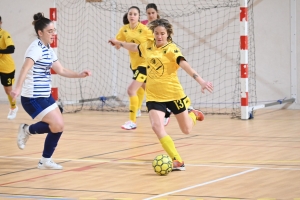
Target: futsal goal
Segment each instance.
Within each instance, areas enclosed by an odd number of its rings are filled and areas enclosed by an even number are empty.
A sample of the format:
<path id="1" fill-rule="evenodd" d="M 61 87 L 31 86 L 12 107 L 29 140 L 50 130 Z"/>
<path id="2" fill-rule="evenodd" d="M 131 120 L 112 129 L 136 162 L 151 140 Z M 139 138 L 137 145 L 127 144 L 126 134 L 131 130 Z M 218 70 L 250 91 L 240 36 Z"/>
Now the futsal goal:
<path id="1" fill-rule="evenodd" d="M 193 107 L 200 109 L 207 114 L 226 114 L 235 116 L 240 115 L 241 101 L 240 39 L 240 0 L 166 0 L 162 1 L 156 0 L 151 1 L 139 0 L 107 0 L 86 2 L 86 0 L 55 0 L 55 6 L 57 10 L 58 57 L 61 63 L 66 67 L 76 71 L 87 69 L 92 70 L 92 76 L 84 79 L 68 79 L 61 77 L 57 80 L 59 88 L 59 101 L 64 107 L 65 112 L 74 112 L 84 109 L 112 111 L 127 111 L 129 102 L 127 88 L 132 80 L 128 52 L 124 49 L 117 50 L 108 44 L 108 40 L 116 35 L 123 22 L 123 16 L 131 6 L 138 6 L 141 11 L 141 20 L 146 19 L 145 7 L 149 3 L 155 3 L 158 7 L 161 18 L 166 18 L 172 23 L 174 30 L 173 40 L 178 46 L 189 63 L 204 79 L 213 82 L 215 92 L 202 94 L 200 87 L 194 79 L 180 69 L 178 75 L 186 94 L 190 97 Z M 248 0 L 248 92 L 248 98 L 249 106 L 256 105 L 255 48 L 254 37 L 253 0 Z"/>

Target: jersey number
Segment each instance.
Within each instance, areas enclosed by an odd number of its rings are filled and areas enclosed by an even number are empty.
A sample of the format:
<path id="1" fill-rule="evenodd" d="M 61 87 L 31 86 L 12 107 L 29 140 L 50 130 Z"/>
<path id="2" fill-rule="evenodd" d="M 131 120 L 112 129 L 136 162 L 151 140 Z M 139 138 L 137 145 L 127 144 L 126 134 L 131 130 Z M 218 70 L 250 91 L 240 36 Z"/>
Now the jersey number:
<path id="1" fill-rule="evenodd" d="M 174 102 L 178 110 L 182 109 L 182 107 L 183 109 L 185 105 L 183 101 L 181 100 L 175 100 Z"/>
<path id="2" fill-rule="evenodd" d="M 7 79 L 7 84 L 10 85 L 12 84 L 12 79 L 10 78 Z"/>
<path id="3" fill-rule="evenodd" d="M 138 73 L 139 75 L 139 70 L 136 70 L 134 76 L 134 78 L 137 77 Z"/>

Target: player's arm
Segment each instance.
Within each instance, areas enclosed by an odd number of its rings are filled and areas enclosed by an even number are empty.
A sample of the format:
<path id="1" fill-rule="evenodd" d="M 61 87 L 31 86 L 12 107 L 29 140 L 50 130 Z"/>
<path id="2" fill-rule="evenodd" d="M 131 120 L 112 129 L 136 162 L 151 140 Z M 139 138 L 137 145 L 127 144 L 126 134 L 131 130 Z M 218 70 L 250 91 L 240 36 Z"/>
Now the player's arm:
<path id="1" fill-rule="evenodd" d="M 58 74 L 64 77 L 71 78 L 83 78 L 91 75 L 91 72 L 88 70 L 84 70 L 83 72 L 79 73 L 73 71 L 63 67 L 59 61 L 57 59 L 52 65 L 52 69 Z"/>
<path id="2" fill-rule="evenodd" d="M 26 76 L 28 72 L 32 67 L 34 65 L 34 61 L 30 58 L 26 57 L 24 62 L 18 77 L 17 82 L 14 89 L 12 90 L 10 94 L 14 101 L 20 95 L 22 86 L 26 77 Z"/>
<path id="3" fill-rule="evenodd" d="M 14 53 L 15 48 L 14 45 L 9 45 L 9 47 L 8 45 L 6 49 L 0 49 L 0 54 L 10 54 Z"/>
<path id="4" fill-rule="evenodd" d="M 185 70 L 187 74 L 188 74 L 192 77 L 201 85 L 201 90 L 203 94 L 205 89 L 206 89 L 210 92 L 214 91 L 213 90 L 213 86 L 212 83 L 204 80 L 189 64 L 182 56 L 179 61 L 179 64 L 181 68 Z"/>
<path id="5" fill-rule="evenodd" d="M 108 42 L 113 46 L 117 47 L 115 48 L 122 47 L 130 51 L 134 52 L 138 52 L 138 44 L 134 43 L 129 43 L 117 40 L 118 39 L 110 39 Z"/>

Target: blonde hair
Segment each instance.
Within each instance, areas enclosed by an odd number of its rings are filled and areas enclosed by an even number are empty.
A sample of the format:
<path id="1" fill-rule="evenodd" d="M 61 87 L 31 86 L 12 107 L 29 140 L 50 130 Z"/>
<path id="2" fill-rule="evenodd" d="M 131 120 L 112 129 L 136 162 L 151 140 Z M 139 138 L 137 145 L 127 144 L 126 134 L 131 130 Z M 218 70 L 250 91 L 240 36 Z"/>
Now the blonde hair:
<path id="1" fill-rule="evenodd" d="M 167 39 L 169 42 L 172 41 L 173 30 L 172 24 L 166 19 L 157 19 L 153 21 L 148 24 L 149 29 L 154 33 L 154 29 L 159 26 L 161 26 L 165 28 L 167 32 L 168 36 Z"/>

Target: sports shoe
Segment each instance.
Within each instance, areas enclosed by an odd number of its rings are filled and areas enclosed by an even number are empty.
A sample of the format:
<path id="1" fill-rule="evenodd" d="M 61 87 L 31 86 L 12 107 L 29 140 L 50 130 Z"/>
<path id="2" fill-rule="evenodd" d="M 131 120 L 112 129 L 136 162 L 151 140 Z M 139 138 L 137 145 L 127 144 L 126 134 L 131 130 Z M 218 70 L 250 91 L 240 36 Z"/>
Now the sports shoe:
<path id="1" fill-rule="evenodd" d="M 164 121 L 164 126 L 167 126 L 169 124 L 170 118 L 171 117 L 167 117 L 167 119 L 165 116 Z"/>
<path id="2" fill-rule="evenodd" d="M 137 128 L 136 123 L 135 123 L 131 121 L 126 121 L 128 122 L 124 122 L 126 123 L 120 127 L 123 129 L 129 130 L 136 129 Z"/>
<path id="3" fill-rule="evenodd" d="M 185 166 L 183 161 L 182 163 L 176 160 L 173 160 L 173 166 L 172 171 L 185 171 Z"/>
<path id="4" fill-rule="evenodd" d="M 39 162 L 37 168 L 40 169 L 58 170 L 64 169 L 63 168 L 61 165 L 57 164 L 53 161 L 52 161 L 51 157 L 50 159 L 46 159 L 46 161 L 42 161 L 46 158 L 42 158 Z"/>
<path id="5" fill-rule="evenodd" d="M 193 112 L 195 114 L 196 118 L 196 120 L 201 121 L 205 120 L 204 119 L 204 115 L 200 110 L 196 110 L 192 107 L 190 106 L 188 109 L 188 113 Z"/>
<path id="6" fill-rule="evenodd" d="M 11 119 L 9 120 L 16 118 L 17 113 L 18 111 L 18 107 L 14 108 L 16 109 L 10 109 L 8 114 L 7 119 Z"/>
<path id="7" fill-rule="evenodd" d="M 136 117 L 141 117 L 141 110 L 139 108 L 136 114 Z"/>
<path id="8" fill-rule="evenodd" d="M 17 138 L 17 144 L 19 148 L 19 149 L 23 150 L 25 147 L 26 143 L 28 139 L 31 134 L 26 132 L 25 129 L 28 125 L 26 124 L 20 124 Z"/>

